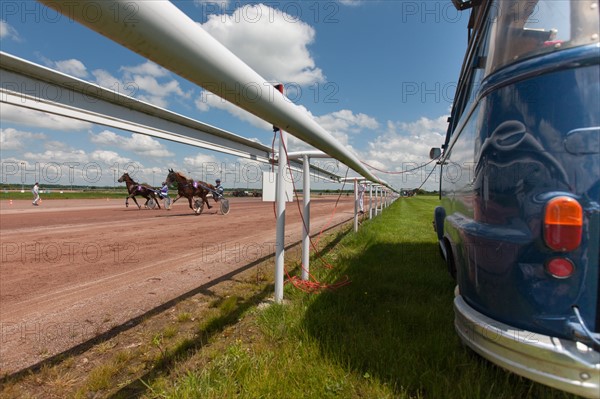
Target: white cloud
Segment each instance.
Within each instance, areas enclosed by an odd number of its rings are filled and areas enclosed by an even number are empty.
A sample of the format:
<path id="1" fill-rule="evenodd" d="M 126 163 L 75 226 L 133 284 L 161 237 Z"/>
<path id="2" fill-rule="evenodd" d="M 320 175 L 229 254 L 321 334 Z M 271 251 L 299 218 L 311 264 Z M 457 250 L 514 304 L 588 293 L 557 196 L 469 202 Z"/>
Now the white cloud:
<path id="1" fill-rule="evenodd" d="M 204 167 L 208 164 L 216 164 L 219 162 L 215 156 L 206 154 L 199 153 L 193 157 L 184 157 L 184 166 L 191 169 L 195 169 Z"/>
<path id="2" fill-rule="evenodd" d="M 443 143 L 447 126 L 447 115 L 433 119 L 422 117 L 414 122 L 388 122 L 386 132 L 368 143 L 367 149 L 361 155 L 361 159 L 369 165 L 383 171 L 396 172 L 392 174 L 382 173 L 378 171 L 373 171 L 376 175 L 391 183 L 398 188 L 403 187 L 415 188 L 421 185 L 436 164 L 431 164 L 424 168 L 404 174 L 397 173 L 421 166 L 430 161 L 429 154 L 431 147 L 438 147 Z M 432 176 L 423 188 L 430 189 L 437 189 L 436 176 L 435 171 Z"/>
<path id="3" fill-rule="evenodd" d="M 128 143 L 130 146 L 131 150 L 139 154 L 155 157 L 164 157 L 173 156 L 174 154 L 166 149 L 166 147 L 157 140 L 149 136 L 134 133 Z"/>
<path id="4" fill-rule="evenodd" d="M 173 166 L 169 164 L 169 167 L 184 174 L 186 177 L 195 179 L 206 180 L 220 174 L 221 169 L 224 167 L 224 163 L 215 156 L 213 155 L 199 152 L 194 156 L 188 156 L 183 158 L 183 164 Z"/>
<path id="5" fill-rule="evenodd" d="M 351 152 L 356 153 L 351 143 L 352 137 L 359 134 L 363 134 L 367 131 L 376 129 L 380 126 L 374 118 L 362 113 L 355 114 L 350 110 L 340 110 L 329 114 L 313 117 L 317 122 L 337 140 Z"/>
<path id="6" fill-rule="evenodd" d="M 131 94 L 129 93 L 124 93 L 123 90 L 124 85 L 121 80 L 115 77 L 107 71 L 102 69 L 96 69 L 91 72 L 95 79 L 95 83 L 105 88 L 125 94 Z"/>
<path id="7" fill-rule="evenodd" d="M 68 143 L 60 141 L 52 140 L 44 142 L 43 146 L 45 149 L 52 150 L 60 150 L 67 151 L 71 149 L 71 148 Z"/>
<path id="8" fill-rule="evenodd" d="M 357 6 L 361 4 L 362 4 L 363 0 L 338 0 L 339 3 L 343 5 L 350 6 Z"/>
<path id="9" fill-rule="evenodd" d="M 22 41 L 16 29 L 9 24 L 5 21 L 4 20 L 0 20 L 0 39 L 4 40 L 8 39 L 13 40 L 18 42 Z"/>
<path id="10" fill-rule="evenodd" d="M 118 93 L 119 94 L 125 95 L 130 97 L 139 98 L 140 90 L 136 83 L 132 81 L 132 79 L 123 78 L 123 79 L 115 77 L 109 72 L 105 70 L 101 69 L 92 70 L 92 74 L 95 79 L 95 83 L 100 86 Z"/>
<path id="11" fill-rule="evenodd" d="M 111 147 L 117 147 L 124 150 L 131 151 L 142 156 L 153 157 L 169 157 L 175 155 L 157 140 L 149 136 L 135 133 L 131 134 L 131 137 L 123 137 L 109 130 L 105 130 L 99 133 L 91 135 L 91 142 L 95 144 Z"/>
<path id="12" fill-rule="evenodd" d="M 263 4 L 239 6 L 231 15 L 212 15 L 208 17 L 208 21 L 201 25 L 204 29 L 245 62 L 267 80 L 275 82 L 295 83 L 302 86 L 325 81 L 321 68 L 316 67 L 315 63 L 307 47 L 315 40 L 315 31 L 311 26 L 288 14 Z"/>
<path id="13" fill-rule="evenodd" d="M 308 48 L 315 38 L 315 32 L 313 28 L 297 18 L 263 4 L 239 6 L 231 15 L 223 14 L 209 16 L 208 21 L 201 26 L 267 80 L 302 86 L 321 82 L 325 80 L 321 69 L 317 68 Z M 203 90 L 194 102 L 198 110 L 205 112 L 212 108 L 218 108 L 262 130 L 268 131 L 272 130 L 272 124 L 207 91 Z M 196 2 L 203 7 L 207 8 L 206 2 Z"/>
<path id="14" fill-rule="evenodd" d="M 170 72 L 166 69 L 150 61 L 144 63 L 136 66 L 122 66 L 120 69 L 125 72 L 125 76 L 142 75 L 146 75 L 156 77 L 164 77 L 168 76 Z"/>
<path id="15" fill-rule="evenodd" d="M 216 95 L 205 90 L 203 90 L 195 101 L 196 108 L 202 112 L 206 112 L 211 108 L 215 108 L 223 110 L 243 121 L 247 122 L 256 127 L 262 130 L 266 130 L 267 131 L 272 130 L 272 125 L 251 113 L 221 98 Z"/>
<path id="16" fill-rule="evenodd" d="M 2 121 L 16 123 L 25 126 L 44 128 L 57 131 L 86 131 L 92 128 L 91 123 L 46 113 L 8 104 L 2 104 Z"/>
<path id="17" fill-rule="evenodd" d="M 44 140 L 46 137 L 46 135 L 42 133 L 35 133 L 24 131 L 17 130 L 13 128 L 8 128 L 4 129 L 0 129 L 0 146 L 3 151 L 12 150 L 18 150 L 22 149 L 26 147 L 27 142 L 37 140 Z"/>
<path id="18" fill-rule="evenodd" d="M 91 141 L 96 144 L 100 145 L 111 146 L 118 146 L 127 139 L 122 137 L 111 131 L 105 130 L 97 134 L 92 135 Z"/>
<path id="19" fill-rule="evenodd" d="M 77 149 L 61 142 L 52 141 L 45 144 L 45 150 L 41 152 L 25 152 L 23 156 L 25 160 L 25 169 L 30 177 L 32 176 L 43 185 L 51 184 L 71 185 L 69 184 L 116 185 L 115 179 L 119 177 L 117 173 L 122 173 L 122 168 L 134 165 L 131 160 L 112 151 L 105 151 L 97 150 L 89 153 L 82 149 Z M 142 168 L 137 162 L 134 170 Z M 113 170 L 114 165 L 118 165 L 118 171 Z"/>
<path id="20" fill-rule="evenodd" d="M 101 162 L 107 165 L 115 165 L 113 164 L 124 165 L 133 162 L 132 160 L 126 157 L 121 156 L 117 153 L 113 151 L 99 150 L 94 150 L 90 155 L 90 159 L 99 162 Z"/>
<path id="21" fill-rule="evenodd" d="M 315 117 L 318 123 L 327 130 L 332 133 L 340 133 L 345 134 L 358 133 L 364 129 L 374 130 L 378 128 L 379 124 L 374 118 L 362 113 L 355 114 L 350 110 L 343 109 L 323 116 Z"/>
<path id="22" fill-rule="evenodd" d="M 218 1 L 212 0 L 194 0 L 194 4 L 202 9 L 207 15 L 212 14 L 218 12 L 222 12 L 226 11 L 229 7 L 231 2 L 230 0 L 222 0 Z"/>
<path id="23" fill-rule="evenodd" d="M 76 149 L 67 149 L 62 148 L 58 149 L 48 149 L 41 153 L 25 152 L 23 156 L 27 159 L 40 163 L 45 163 L 45 164 L 58 162 L 65 163 L 72 163 L 85 164 L 89 162 L 89 156 L 84 150 Z"/>
<path id="24" fill-rule="evenodd" d="M 100 69 L 91 72 L 94 77 L 97 84 L 103 87 L 116 91 L 121 94 L 133 97 L 159 107 L 168 108 L 169 100 L 174 97 L 187 99 L 191 98 L 191 92 L 187 93 L 182 90 L 178 81 L 170 78 L 170 72 L 156 64 L 148 61 L 142 64 L 131 66 L 122 66 L 120 69 L 123 75 L 119 78 L 114 76 L 106 70 Z"/>
<path id="25" fill-rule="evenodd" d="M 53 63 L 53 67 L 57 70 L 66 74 L 74 76 L 80 78 L 84 78 L 88 76 L 87 70 L 84 64 L 80 61 L 76 59 L 69 59 L 67 60 L 57 61 Z"/>
<path id="26" fill-rule="evenodd" d="M 422 117 L 416 121 L 407 123 L 403 122 L 389 125 L 394 131 L 398 129 L 405 131 L 412 135 L 419 137 L 424 134 L 435 133 L 445 136 L 448 125 L 447 119 L 449 115 L 444 115 L 434 119 L 430 119 Z"/>
<path id="27" fill-rule="evenodd" d="M 350 110 L 341 110 L 328 114 L 320 116 L 313 116 L 304 106 L 298 105 L 299 109 L 317 122 L 336 139 L 351 151 L 355 152 L 350 144 L 350 136 L 358 134 L 367 130 L 374 130 L 379 128 L 379 123 L 374 118 L 362 113 L 354 113 Z M 272 130 L 272 124 L 269 123 L 246 111 L 211 93 L 203 91 L 195 103 L 197 108 L 202 111 L 206 111 L 211 108 L 216 108 L 224 110 L 235 116 L 239 119 L 245 121 L 262 130 L 267 132 Z M 289 138 L 290 144 L 290 151 L 312 150 L 315 148 L 290 134 Z"/>
<path id="28" fill-rule="evenodd" d="M 53 134 L 37 133 L 10 128 L 0 129 L 0 147 L 3 153 L 3 164 L 14 164 L 7 171 L 7 179 L 18 183 L 20 174 L 11 173 L 13 166 L 19 171 L 19 164 L 24 164 L 27 181 L 34 179 L 43 184 L 57 184 L 68 185 L 73 184 L 114 185 L 114 173 L 110 170 L 116 166 L 121 172 L 125 168 L 142 169 L 139 163 L 121 155 L 111 149 L 107 150 L 98 149 L 94 150 L 71 147 L 69 140 L 62 140 L 52 139 Z M 142 151 L 144 155 L 162 155 L 160 151 L 167 152 L 162 146 L 144 145 L 146 140 L 136 138 L 124 142 L 130 146 Z M 123 143 L 111 136 L 110 132 L 102 136 L 105 143 L 111 143 L 119 145 Z M 7 157 L 5 152 L 14 150 L 19 151 L 19 155 Z"/>
<path id="29" fill-rule="evenodd" d="M 429 151 L 431 147 L 438 146 L 443 143 L 447 126 L 447 115 L 434 119 L 430 119 L 423 117 L 416 121 L 408 123 L 402 122 L 393 123 L 389 121 L 386 133 L 378 137 L 369 143 L 367 153 L 368 161 L 374 162 L 378 161 L 389 170 L 402 170 L 402 163 L 411 162 L 421 162 L 428 159 Z"/>
<path id="30" fill-rule="evenodd" d="M 216 97 L 212 93 L 202 90 L 197 98 L 194 102 L 195 105 L 198 110 L 202 112 L 207 112 L 209 111 L 211 106 L 216 107 L 218 107 L 218 104 L 213 104 L 214 99 L 211 99 L 211 97 Z M 222 100 L 223 103 L 226 100 Z"/>
<path id="31" fill-rule="evenodd" d="M 171 80 L 164 83 L 159 83 L 154 76 L 148 75 L 144 76 L 140 75 L 133 75 L 133 83 L 140 92 L 137 96 L 140 100 L 148 102 L 156 106 L 166 108 L 168 104 L 167 96 L 175 95 L 183 97 L 186 96 L 180 87 L 178 82 L 174 80 Z M 145 92 L 149 94 L 141 93 Z"/>

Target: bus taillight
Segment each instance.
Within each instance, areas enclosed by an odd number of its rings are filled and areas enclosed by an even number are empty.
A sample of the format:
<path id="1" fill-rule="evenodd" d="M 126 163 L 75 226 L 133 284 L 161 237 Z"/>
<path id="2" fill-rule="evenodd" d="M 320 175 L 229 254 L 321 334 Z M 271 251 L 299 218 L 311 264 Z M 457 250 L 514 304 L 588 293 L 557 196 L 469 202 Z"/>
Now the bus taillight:
<path id="1" fill-rule="evenodd" d="M 573 264 L 569 259 L 561 258 L 553 258 L 546 263 L 546 269 L 553 277 L 557 278 L 562 279 L 570 277 L 573 273 L 575 268 Z"/>
<path id="2" fill-rule="evenodd" d="M 547 246 L 556 251 L 571 251 L 576 249 L 581 243 L 583 222 L 583 213 L 581 205 L 575 199 L 565 196 L 560 196 L 550 200 L 546 205 L 544 220 L 544 239 Z"/>

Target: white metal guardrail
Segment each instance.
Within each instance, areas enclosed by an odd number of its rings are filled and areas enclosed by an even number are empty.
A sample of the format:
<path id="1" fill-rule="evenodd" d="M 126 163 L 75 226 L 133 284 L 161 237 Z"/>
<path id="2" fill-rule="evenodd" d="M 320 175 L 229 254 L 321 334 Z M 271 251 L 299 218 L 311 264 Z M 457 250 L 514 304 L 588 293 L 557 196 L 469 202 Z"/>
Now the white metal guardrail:
<path id="1" fill-rule="evenodd" d="M 247 139 L 229 132 L 108 89 L 42 66 L 0 51 L 0 102 L 72 118 L 191 145 L 258 161 L 268 162 L 271 151 L 270 147 Z"/>
<path id="2" fill-rule="evenodd" d="M 370 172 L 359 159 L 316 122 L 309 114 L 289 101 L 268 82 L 210 35 L 169 1 L 140 1 L 46 0 L 38 0 L 43 4 L 78 22 L 231 102 L 319 149 L 345 164 L 367 179 L 389 187 L 389 185 Z M 93 19 L 89 12 L 93 9 Z"/>
<path id="3" fill-rule="evenodd" d="M 0 103 L 8 104 L 133 132 L 138 133 L 265 163 L 272 162 L 271 147 L 235 134 L 142 101 L 34 63 L 4 52 L 0 52 Z M 310 175 L 324 180 L 337 181 L 341 178 L 332 168 L 325 169 L 316 165 L 310 165 Z M 301 172 L 304 168 L 300 161 L 290 166 L 294 171 Z"/>

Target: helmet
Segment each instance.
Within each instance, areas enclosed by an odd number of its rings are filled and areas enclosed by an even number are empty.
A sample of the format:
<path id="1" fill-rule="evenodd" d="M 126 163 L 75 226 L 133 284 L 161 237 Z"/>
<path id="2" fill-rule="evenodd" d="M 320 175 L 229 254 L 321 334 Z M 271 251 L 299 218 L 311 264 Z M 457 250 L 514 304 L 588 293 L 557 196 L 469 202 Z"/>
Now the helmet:
<path id="1" fill-rule="evenodd" d="M 220 183 L 222 181 L 220 179 L 216 179 L 216 183 Z"/>

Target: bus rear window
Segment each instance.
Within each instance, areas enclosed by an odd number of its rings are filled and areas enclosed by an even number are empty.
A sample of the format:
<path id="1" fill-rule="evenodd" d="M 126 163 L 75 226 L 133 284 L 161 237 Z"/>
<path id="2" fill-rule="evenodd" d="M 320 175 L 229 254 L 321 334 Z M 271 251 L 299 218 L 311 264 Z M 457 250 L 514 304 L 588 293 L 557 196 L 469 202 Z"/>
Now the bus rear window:
<path id="1" fill-rule="evenodd" d="M 486 66 L 486 75 L 505 65 L 530 57 L 572 47 L 599 42 L 600 12 L 598 8 L 598 0 L 543 0 L 535 1 L 495 0 L 491 6 L 489 14 L 488 56 Z"/>

